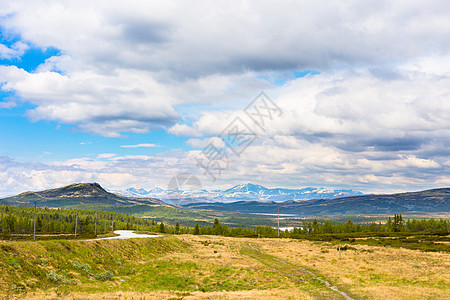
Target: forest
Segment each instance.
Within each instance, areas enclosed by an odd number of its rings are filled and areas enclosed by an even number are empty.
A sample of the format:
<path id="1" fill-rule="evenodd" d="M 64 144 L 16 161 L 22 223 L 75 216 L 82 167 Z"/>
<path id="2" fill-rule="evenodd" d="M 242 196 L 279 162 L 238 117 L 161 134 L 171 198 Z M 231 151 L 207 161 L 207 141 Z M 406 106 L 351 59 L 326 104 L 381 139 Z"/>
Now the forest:
<path id="1" fill-rule="evenodd" d="M 222 224 L 216 218 L 212 226 L 201 226 L 197 223 L 195 227 L 181 225 L 177 222 L 173 224 L 166 224 L 147 218 L 141 218 L 122 213 L 93 210 L 36 208 L 36 234 L 75 234 L 75 226 L 78 236 L 89 236 L 109 233 L 115 230 L 130 230 L 176 234 L 190 234 L 259 237 L 278 237 L 278 229 L 269 226 L 245 227 L 230 227 Z M 403 219 L 402 214 L 396 214 L 392 217 L 387 218 L 386 222 L 353 223 L 350 219 L 346 223 L 327 220 L 302 221 L 302 226 L 280 232 L 280 237 L 289 237 L 330 234 L 351 234 L 362 235 L 370 233 L 386 234 L 395 233 L 418 233 L 438 235 L 449 234 L 450 222 L 444 219 Z M 28 207 L 0 206 L 0 233 L 2 237 L 33 234 L 34 229 L 34 208 Z"/>

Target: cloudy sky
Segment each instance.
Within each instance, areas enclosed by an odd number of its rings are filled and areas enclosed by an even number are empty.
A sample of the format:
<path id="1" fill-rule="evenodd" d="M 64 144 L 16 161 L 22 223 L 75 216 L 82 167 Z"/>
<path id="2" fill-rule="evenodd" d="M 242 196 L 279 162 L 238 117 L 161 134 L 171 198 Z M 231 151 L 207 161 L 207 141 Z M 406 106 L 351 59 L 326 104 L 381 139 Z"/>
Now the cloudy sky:
<path id="1" fill-rule="evenodd" d="M 0 196 L 60 186 L 76 182 L 97 182 L 109 189 L 165 187 L 176 173 L 187 172 L 198 176 L 205 188 L 220 188 L 250 182 L 272 187 L 316 187 L 352 188 L 366 192 L 410 191 L 450 186 L 450 7 L 446 1 L 267 1 L 0 1 Z M 263 90 L 268 97 L 257 98 Z"/>

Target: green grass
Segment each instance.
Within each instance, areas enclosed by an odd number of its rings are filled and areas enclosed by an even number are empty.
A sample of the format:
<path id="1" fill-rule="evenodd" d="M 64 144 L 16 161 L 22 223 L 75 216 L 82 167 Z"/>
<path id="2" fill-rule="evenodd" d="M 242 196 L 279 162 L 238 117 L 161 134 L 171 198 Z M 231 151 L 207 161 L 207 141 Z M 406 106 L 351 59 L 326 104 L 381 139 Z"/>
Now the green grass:
<path id="1" fill-rule="evenodd" d="M 152 260 L 175 251 L 183 251 L 186 247 L 179 240 L 169 237 L 155 239 L 94 241 L 90 242 L 72 241 L 8 242 L 0 242 L 0 266 L 2 270 L 0 287 L 1 295 L 19 291 L 26 292 L 53 288 L 63 292 L 79 290 L 108 291 L 111 284 L 116 285 L 120 277 L 133 276 L 141 266 L 141 262 Z M 181 283 L 173 282 L 167 286 L 174 288 Z"/>
<path id="2" fill-rule="evenodd" d="M 388 238 L 380 238 L 358 239 L 352 239 L 349 243 L 355 244 L 359 244 L 373 246 L 379 246 L 399 248 L 404 248 L 412 250 L 419 250 L 427 252 L 445 252 L 450 253 L 450 243 L 438 243 L 443 237 L 435 236 L 428 236 L 424 239 L 420 237 L 414 237 L 408 238 L 404 237 Z"/>
<path id="3" fill-rule="evenodd" d="M 326 234 L 321 234 L 309 235 L 303 234 L 294 236 L 294 238 L 315 241 L 323 241 L 332 242 L 335 244 L 355 244 L 399 248 L 404 248 L 414 250 L 419 250 L 429 252 L 450 252 L 450 236 L 443 236 L 430 234 L 412 233 L 382 233 L 360 232 L 358 233 Z"/>
<path id="4" fill-rule="evenodd" d="M 8 241 L 0 242 L 0 295 L 10 295 L 30 293 L 38 291 L 54 292 L 58 295 L 66 295 L 72 293 L 93 293 L 127 291 L 144 293 L 163 290 L 189 292 L 197 291 L 210 292 L 276 288 L 284 284 L 272 280 L 274 274 L 270 272 L 266 275 L 260 274 L 259 278 L 268 278 L 255 282 L 254 270 L 239 266 L 223 265 L 214 260 L 207 264 L 199 264 L 192 246 L 172 236 L 167 236 L 160 238 L 148 239 L 86 241 Z M 212 248 L 211 253 L 217 253 Z"/>

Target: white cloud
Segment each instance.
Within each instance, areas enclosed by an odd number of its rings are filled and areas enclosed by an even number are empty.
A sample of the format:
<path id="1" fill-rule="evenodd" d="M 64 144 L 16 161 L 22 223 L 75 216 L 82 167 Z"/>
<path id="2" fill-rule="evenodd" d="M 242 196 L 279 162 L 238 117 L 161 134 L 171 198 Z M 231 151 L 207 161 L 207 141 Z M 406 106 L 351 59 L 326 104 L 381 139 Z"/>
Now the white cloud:
<path id="1" fill-rule="evenodd" d="M 179 117 L 170 104 L 170 96 L 164 91 L 165 87 L 156 82 L 148 75 L 139 71 L 119 70 L 113 75 L 96 74 L 91 71 L 74 73 L 69 77 L 53 72 L 28 73 L 13 66 L 0 66 L 0 77 L 7 81 L 1 88 L 5 91 L 15 91 L 16 95 L 36 105 L 35 109 L 28 111 L 27 115 L 33 120 L 53 120 L 71 124 L 79 124 L 79 127 L 85 131 L 112 137 L 118 137 L 122 131 L 141 133 L 148 132 L 151 124 L 165 125 L 171 123 Z"/>
<path id="2" fill-rule="evenodd" d="M 168 129 L 168 132 L 175 135 L 180 136 L 197 137 L 201 137 L 201 132 L 198 130 L 186 124 L 175 124 L 175 125 Z"/>
<path id="3" fill-rule="evenodd" d="M 119 137 L 124 132 L 145 133 L 153 128 L 172 126 L 180 116 L 177 112 L 188 110 L 175 105 L 190 103 L 212 103 L 227 108 L 227 103 L 247 101 L 262 89 L 272 89 L 272 83 L 266 80 L 272 73 L 311 69 L 325 72 L 330 69 L 365 65 L 381 67 L 434 55 L 449 55 L 450 13 L 445 1 L 427 1 L 403 2 L 379 1 L 372 3 L 337 1 L 324 6 L 314 1 L 282 1 L 276 4 L 256 1 L 235 2 L 223 1 L 201 1 L 194 6 L 188 2 L 177 1 L 131 2 L 112 1 L 104 2 L 81 1 L 66 3 L 48 1 L 16 2 L 4 3 L 0 12 L 5 33 L 13 33 L 24 39 L 10 47 L 3 46 L 0 52 L 4 57 L 20 56 L 29 44 L 42 48 L 53 47 L 60 50 L 62 54 L 51 58 L 34 73 L 14 70 L 3 70 L 0 75 L 7 91 L 15 91 L 20 98 L 38 106 L 27 115 L 34 120 L 52 120 L 76 125 L 82 130 L 111 137 Z M 175 134 L 199 134 L 176 125 L 170 129 Z M 189 111 L 199 112 L 198 105 Z"/>
<path id="4" fill-rule="evenodd" d="M 254 1 L 200 1 L 194 6 L 191 2 L 171 1 L 96 2 L 84 0 L 73 2 L 34 1 L 30 2 L 11 1 L 1 6 L 2 28 L 23 40 L 10 46 L 0 45 L 0 58 L 19 58 L 29 46 L 60 49 L 61 55 L 50 58 L 33 73 L 10 66 L 0 66 L 1 90 L 16 94 L 14 102 L 0 103 L 3 109 L 25 100 L 35 107 L 26 113 L 31 120 L 51 120 L 76 126 L 80 130 L 109 137 L 122 137 L 127 133 L 145 133 L 162 127 L 171 134 L 193 138 L 186 144 L 199 149 L 219 135 L 236 115 L 245 117 L 242 110 L 261 90 L 265 90 L 283 110 L 283 117 L 273 120 L 265 132 L 258 131 L 259 139 L 239 157 L 231 157 L 230 169 L 223 173 L 222 181 L 227 183 L 252 180 L 274 186 L 321 184 L 347 185 L 353 183 L 363 189 L 372 186 L 394 190 L 409 186 L 422 187 L 445 183 L 449 175 L 450 105 L 449 64 L 450 8 L 445 1 L 377 1 L 373 2 L 337 1 L 324 5 L 315 1 L 282 1 L 277 3 Z M 102 160 L 78 159 L 46 165 L 9 162 L 8 168 L 0 171 L 8 187 L 39 188 L 83 180 L 103 180 L 111 187 L 146 182 L 150 185 L 167 180 L 179 171 L 202 172 L 193 159 L 198 151 L 174 155 L 170 152 L 153 156 L 98 156 Z M 321 74 L 294 79 L 292 71 L 317 70 Z"/>
<path id="5" fill-rule="evenodd" d="M 97 157 L 98 159 L 111 158 L 116 156 L 118 154 L 112 153 L 101 153 L 103 154 L 98 154 Z"/>
<path id="6" fill-rule="evenodd" d="M 208 146 L 209 145 L 211 145 L 218 148 L 223 148 L 225 147 L 225 143 L 221 138 L 217 137 L 211 137 L 209 138 L 199 139 L 193 138 L 186 141 L 186 144 L 192 147 L 197 148 L 204 148 Z"/>
<path id="7" fill-rule="evenodd" d="M 21 57 L 29 47 L 28 45 L 24 43 L 19 41 L 20 42 L 16 42 L 10 47 L 9 47 L 3 44 L 0 44 L 0 59 L 5 59 L 9 60 L 15 58 Z"/>
<path id="8" fill-rule="evenodd" d="M 142 147 L 146 148 L 159 147 L 158 145 L 149 143 L 144 143 L 144 144 L 128 145 L 122 145 L 119 147 L 128 148 L 142 148 Z"/>
<path id="9" fill-rule="evenodd" d="M 402 156 L 402 158 L 398 163 L 402 168 L 413 167 L 415 167 L 423 169 L 436 169 L 440 167 L 440 165 L 436 162 L 430 159 L 424 159 L 418 158 L 413 155 L 405 155 L 407 156 Z"/>
<path id="10" fill-rule="evenodd" d="M 416 150 L 429 142 L 450 136 L 450 119 L 446 116 L 450 115 L 450 93 L 449 78 L 445 76 L 430 76 L 426 73 L 405 71 L 400 68 L 395 70 L 398 78 L 387 80 L 365 69 L 335 72 L 297 79 L 278 89 L 280 96 L 276 100 L 278 105 L 283 111 L 282 117 L 268 121 L 267 132 L 258 134 L 266 136 L 290 136 L 320 143 L 325 143 L 350 151 L 367 151 L 374 147 L 378 150 L 392 151 L 403 150 Z M 206 134 L 219 134 L 235 115 L 239 114 L 245 118 L 241 111 L 227 112 L 213 112 L 205 112 L 194 124 L 194 128 Z M 251 120 L 246 119 L 247 123 L 251 125 Z"/>

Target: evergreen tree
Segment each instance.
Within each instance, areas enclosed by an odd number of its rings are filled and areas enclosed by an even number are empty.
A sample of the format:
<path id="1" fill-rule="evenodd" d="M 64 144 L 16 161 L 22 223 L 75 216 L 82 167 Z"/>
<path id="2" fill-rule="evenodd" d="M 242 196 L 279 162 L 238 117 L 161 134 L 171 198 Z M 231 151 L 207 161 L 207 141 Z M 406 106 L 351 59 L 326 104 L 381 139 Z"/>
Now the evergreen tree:
<path id="1" fill-rule="evenodd" d="M 196 223 L 194 230 L 194 235 L 199 235 L 200 233 L 200 231 L 198 223 Z"/>
<path id="2" fill-rule="evenodd" d="M 214 220 L 213 229 L 213 234 L 216 235 L 220 235 L 222 233 L 222 229 L 219 221 L 217 218 Z"/>
<path id="3" fill-rule="evenodd" d="M 38 216 L 36 220 L 36 229 L 37 231 L 41 231 L 43 228 L 43 222 L 40 216 Z"/>
<path id="4" fill-rule="evenodd" d="M 313 233 L 318 233 L 318 232 L 319 225 L 317 219 L 314 219 L 312 225 Z"/>

